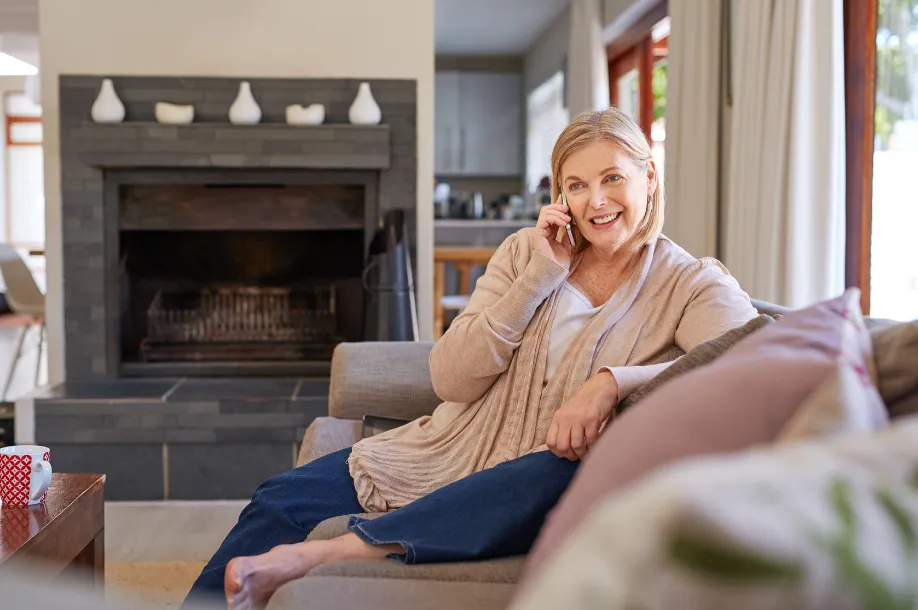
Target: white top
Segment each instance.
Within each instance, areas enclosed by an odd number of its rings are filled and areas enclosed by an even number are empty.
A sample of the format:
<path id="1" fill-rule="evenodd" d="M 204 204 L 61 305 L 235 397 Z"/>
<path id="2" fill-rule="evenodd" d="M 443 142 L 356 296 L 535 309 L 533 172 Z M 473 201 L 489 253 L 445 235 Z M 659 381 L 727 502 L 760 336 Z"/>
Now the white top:
<path id="1" fill-rule="evenodd" d="M 593 307 L 590 300 L 565 281 L 559 299 L 552 326 L 549 335 L 544 383 L 547 383 L 554 373 L 568 346 L 580 330 L 602 309 L 602 305 Z"/>

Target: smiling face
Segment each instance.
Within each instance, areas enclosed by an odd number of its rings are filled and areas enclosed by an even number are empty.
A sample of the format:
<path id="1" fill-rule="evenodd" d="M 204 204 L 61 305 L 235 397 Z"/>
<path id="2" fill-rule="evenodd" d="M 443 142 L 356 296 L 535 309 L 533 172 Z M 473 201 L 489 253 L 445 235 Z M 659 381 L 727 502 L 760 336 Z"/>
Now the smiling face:
<path id="1" fill-rule="evenodd" d="M 604 250 L 614 251 L 629 241 L 640 229 L 648 209 L 648 200 L 656 185 L 656 172 L 652 161 L 645 164 L 637 163 L 616 144 L 607 140 L 598 140 L 571 153 L 561 166 L 561 186 L 570 207 L 571 215 L 581 235 L 591 244 Z"/>

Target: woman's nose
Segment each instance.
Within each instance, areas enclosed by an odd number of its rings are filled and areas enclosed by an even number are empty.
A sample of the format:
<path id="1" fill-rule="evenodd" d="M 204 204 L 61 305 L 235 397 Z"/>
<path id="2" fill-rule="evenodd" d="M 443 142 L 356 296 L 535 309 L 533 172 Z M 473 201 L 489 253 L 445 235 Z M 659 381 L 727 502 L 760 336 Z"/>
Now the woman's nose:
<path id="1" fill-rule="evenodd" d="M 591 189 L 590 196 L 590 201 L 589 203 L 590 207 L 597 209 L 604 207 L 606 203 L 604 194 L 599 184 Z"/>

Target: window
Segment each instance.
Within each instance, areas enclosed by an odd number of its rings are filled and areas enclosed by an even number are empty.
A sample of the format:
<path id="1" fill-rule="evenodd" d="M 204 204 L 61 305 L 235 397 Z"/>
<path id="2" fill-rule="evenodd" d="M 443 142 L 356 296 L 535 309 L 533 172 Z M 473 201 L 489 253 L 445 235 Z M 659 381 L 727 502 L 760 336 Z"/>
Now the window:
<path id="1" fill-rule="evenodd" d="M 16 247 L 33 272 L 40 286 L 44 279 L 44 259 L 40 256 L 29 256 L 29 249 L 43 249 L 45 238 L 45 216 L 41 108 L 21 93 L 6 93 L 3 99 L 4 121 L 4 146 L 0 149 L 4 179 L 0 183 L 3 190 L 0 194 L 0 240 Z"/>
<path id="2" fill-rule="evenodd" d="M 915 228 L 918 224 L 918 180 L 914 171 L 918 164 L 918 0 L 879 0 L 876 39 L 876 81 L 874 121 L 869 280 L 871 315 L 905 321 L 918 318 L 918 242 L 915 238 Z"/>
<path id="3" fill-rule="evenodd" d="M 666 11 L 663 4 L 638 23 L 617 42 L 612 43 L 608 49 L 609 59 L 610 103 L 635 119 L 651 141 L 653 156 L 660 172 L 664 164 L 665 124 L 668 42 L 670 22 L 668 17 L 657 18 Z"/>
<path id="4" fill-rule="evenodd" d="M 534 192 L 543 178 L 551 176 L 550 162 L 552 150 L 558 137 L 570 121 L 568 110 L 564 105 L 564 91 L 565 83 L 564 74 L 559 71 L 533 90 L 527 98 L 526 181 L 529 192 Z"/>

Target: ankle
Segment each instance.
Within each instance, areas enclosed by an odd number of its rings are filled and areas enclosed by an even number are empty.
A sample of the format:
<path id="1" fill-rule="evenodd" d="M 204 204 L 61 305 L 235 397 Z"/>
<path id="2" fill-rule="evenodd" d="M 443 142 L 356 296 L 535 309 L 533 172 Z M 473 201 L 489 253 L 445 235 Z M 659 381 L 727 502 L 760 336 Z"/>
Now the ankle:
<path id="1" fill-rule="evenodd" d="M 354 533 L 349 533 L 329 541 L 335 543 L 334 548 L 330 550 L 336 557 L 327 561 L 337 561 L 363 559 L 373 559 L 384 558 L 392 553 L 404 553 L 403 546 L 396 544 L 372 545 L 367 543 Z"/>

